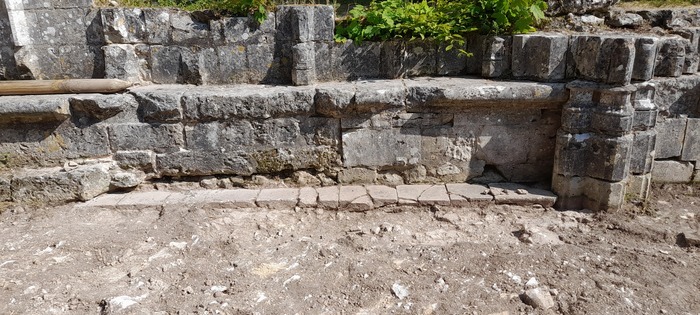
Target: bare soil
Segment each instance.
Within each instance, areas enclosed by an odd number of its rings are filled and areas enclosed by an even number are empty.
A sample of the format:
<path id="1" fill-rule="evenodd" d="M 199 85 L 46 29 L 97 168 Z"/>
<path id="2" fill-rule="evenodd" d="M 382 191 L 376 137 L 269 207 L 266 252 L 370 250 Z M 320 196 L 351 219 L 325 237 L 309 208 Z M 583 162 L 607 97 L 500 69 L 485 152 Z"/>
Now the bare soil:
<path id="1" fill-rule="evenodd" d="M 39 208 L 13 205 L 0 215 L 0 314 L 432 314 L 700 314 L 700 249 L 679 240 L 679 233 L 698 232 L 700 225 L 700 198 L 695 188 L 687 186 L 655 187 L 651 202 L 616 213 L 560 212 L 539 207 L 493 206 L 478 208 L 401 207 L 358 213 L 312 209 L 295 211 L 210 209 L 176 207 L 127 211 L 78 207 L 74 205 Z M 548 309 L 536 308 L 523 302 L 525 287 L 539 287 L 541 292 L 552 297 L 554 306 Z"/>

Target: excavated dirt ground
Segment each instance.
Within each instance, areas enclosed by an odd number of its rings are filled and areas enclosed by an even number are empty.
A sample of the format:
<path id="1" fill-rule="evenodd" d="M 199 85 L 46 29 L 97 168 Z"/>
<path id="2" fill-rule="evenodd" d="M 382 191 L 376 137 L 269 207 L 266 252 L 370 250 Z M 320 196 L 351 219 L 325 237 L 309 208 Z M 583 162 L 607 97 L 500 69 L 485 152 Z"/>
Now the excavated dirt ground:
<path id="1" fill-rule="evenodd" d="M 0 314 L 452 314 L 700 314 L 700 248 L 678 239 L 678 233 L 698 232 L 700 225 L 700 195 L 697 188 L 685 186 L 656 187 L 651 202 L 643 208 L 630 207 L 627 212 L 600 214 L 561 212 L 536 207 L 492 206 L 485 208 L 394 208 L 362 213 L 309 210 L 289 211 L 251 210 L 220 210 L 176 207 L 127 211 L 66 206 L 47 208 L 10 206 L 0 216 Z M 554 306 L 546 311 L 526 304 L 520 297 L 527 285 L 553 297 Z"/>

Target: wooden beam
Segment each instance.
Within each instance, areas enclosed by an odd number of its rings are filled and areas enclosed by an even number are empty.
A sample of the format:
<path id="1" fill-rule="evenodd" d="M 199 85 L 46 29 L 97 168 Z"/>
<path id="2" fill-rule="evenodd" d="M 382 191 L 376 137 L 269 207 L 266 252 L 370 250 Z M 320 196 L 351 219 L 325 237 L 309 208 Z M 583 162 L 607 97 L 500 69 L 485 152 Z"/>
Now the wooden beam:
<path id="1" fill-rule="evenodd" d="M 122 91 L 133 85 L 126 81 L 115 79 L 66 79 L 64 80 L 27 80 L 5 81 L 0 81 L 0 96 L 15 95 L 62 94 L 93 93 L 114 93 Z"/>

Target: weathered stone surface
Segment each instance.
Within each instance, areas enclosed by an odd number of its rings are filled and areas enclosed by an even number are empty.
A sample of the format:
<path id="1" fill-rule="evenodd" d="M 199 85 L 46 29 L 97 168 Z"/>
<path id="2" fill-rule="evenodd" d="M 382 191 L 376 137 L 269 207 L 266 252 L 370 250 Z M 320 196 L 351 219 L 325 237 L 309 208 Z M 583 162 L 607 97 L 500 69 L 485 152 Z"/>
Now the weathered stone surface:
<path id="1" fill-rule="evenodd" d="M 293 60 L 292 69 L 292 82 L 296 85 L 309 85 L 317 82 L 315 60 L 315 43 L 300 43 L 292 46 L 292 56 Z"/>
<path id="2" fill-rule="evenodd" d="M 659 40 L 653 37 L 641 37 L 636 39 L 635 48 L 635 56 L 633 68 L 632 79 L 637 80 L 644 81 L 652 79 L 654 75 L 654 70 L 656 62 Z"/>
<path id="3" fill-rule="evenodd" d="M 565 79 L 566 73 L 566 55 L 568 47 L 569 37 L 561 34 L 536 33 L 532 34 L 517 35 L 513 36 L 512 74 L 516 78 L 521 78 L 532 79 L 540 81 L 556 81 Z"/>
<path id="4" fill-rule="evenodd" d="M 286 117 L 313 113 L 314 107 L 314 89 L 307 87 L 295 87 L 242 85 L 234 89 L 228 89 L 224 87 L 200 87 L 185 91 L 183 97 L 184 115 L 187 120 L 228 120 L 232 118 L 257 118 Z"/>
<path id="5" fill-rule="evenodd" d="M 406 77 L 435 75 L 437 72 L 436 58 L 437 44 L 431 41 L 416 40 L 407 42 L 401 41 L 390 41 L 381 43 L 381 77 L 392 79 Z"/>
<path id="6" fill-rule="evenodd" d="M 418 204 L 419 198 L 423 192 L 434 185 L 402 185 L 396 187 L 398 202 L 399 205 L 414 205 Z M 448 198 L 449 201 L 449 195 Z"/>
<path id="7" fill-rule="evenodd" d="M 694 170 L 694 164 L 691 162 L 687 162 L 668 160 L 655 160 L 652 172 L 652 181 L 656 183 L 689 183 L 692 178 Z"/>
<path id="8" fill-rule="evenodd" d="M 421 158 L 421 139 L 419 130 L 409 131 L 397 129 L 379 130 L 358 129 L 345 132 L 342 134 L 343 159 L 345 167 L 363 166 L 368 167 L 399 166 L 413 165 L 419 163 Z"/>
<path id="9" fill-rule="evenodd" d="M 108 126 L 110 142 L 114 151 L 127 150 L 152 150 L 157 153 L 172 152 L 177 152 L 184 146 L 183 129 L 181 125 L 177 124 L 171 124 L 155 125 L 134 123 L 132 124 L 115 124 Z"/>
<path id="10" fill-rule="evenodd" d="M 633 65 L 635 58 L 635 39 L 631 37 L 622 37 L 587 35 L 575 35 L 571 37 L 570 47 L 570 56 L 569 60 L 570 64 L 567 70 L 568 77 L 610 84 L 621 85 L 625 85 L 630 83 L 632 76 Z"/>
<path id="11" fill-rule="evenodd" d="M 132 89 L 130 92 L 135 98 L 139 105 L 139 116 L 143 118 L 146 122 L 161 123 L 173 123 L 182 121 L 182 108 L 181 104 L 182 92 L 178 92 L 171 89 L 161 89 L 157 86 L 147 86 Z"/>
<path id="12" fill-rule="evenodd" d="M 607 11 L 610 7 L 619 2 L 619 0 L 585 0 L 579 1 L 557 0 L 548 0 L 548 9 L 547 13 L 551 15 L 564 15 L 569 13 L 580 14 L 596 11 Z"/>
<path id="13" fill-rule="evenodd" d="M 31 96 L 33 97 L 19 96 L 4 96 L 0 97 L 0 123 L 41 123 L 60 122 L 70 118 L 69 100 L 72 95 L 62 95 L 58 96 L 44 95 Z"/>
<path id="14" fill-rule="evenodd" d="M 652 179 L 652 175 L 653 174 L 649 173 L 644 175 L 630 175 L 628 178 L 627 189 L 626 189 L 628 197 L 637 198 L 640 200 L 648 200 Z"/>
<path id="15" fill-rule="evenodd" d="M 283 5 L 277 7 L 276 13 L 277 37 L 280 40 L 303 42 L 314 41 L 333 41 L 334 19 L 335 19 L 333 6 L 323 6 Z"/>
<path id="16" fill-rule="evenodd" d="M 449 196 L 450 200 L 452 206 L 460 206 L 467 205 L 471 203 L 489 202 L 493 200 L 493 196 L 488 194 L 483 193 L 489 189 L 486 186 L 482 185 L 462 183 L 449 183 L 445 185 Z"/>
<path id="17" fill-rule="evenodd" d="M 60 46 L 52 45 L 38 45 L 24 46 L 18 49 L 15 53 L 15 58 L 18 68 L 27 71 L 27 76 L 36 79 L 44 80 L 74 78 L 81 78 L 104 77 L 104 57 L 100 47 L 81 44 L 73 44 Z"/>
<path id="18" fill-rule="evenodd" d="M 659 43 L 660 48 L 657 57 L 655 68 L 655 75 L 665 77 L 677 77 L 682 75 L 685 61 L 686 53 L 685 49 L 686 45 L 685 39 L 677 38 L 665 38 Z"/>
<path id="19" fill-rule="evenodd" d="M 328 42 L 320 42 L 316 43 L 315 52 L 316 76 L 321 82 L 352 80 L 357 80 L 379 78 L 381 66 L 380 60 L 381 50 L 381 43 L 375 42 L 364 42 L 358 45 L 350 40 L 344 43 Z"/>
<path id="20" fill-rule="evenodd" d="M 318 195 L 318 205 L 325 208 L 334 209 L 338 209 L 339 201 L 339 186 L 329 186 L 325 187 L 316 188 Z"/>
<path id="21" fill-rule="evenodd" d="M 151 68 L 151 78 L 154 83 L 165 84 L 171 84 L 178 83 L 178 79 L 180 71 L 180 64 L 181 56 L 179 47 L 167 46 L 162 46 L 152 45 L 149 53 L 150 59 L 149 64 Z"/>
<path id="22" fill-rule="evenodd" d="M 112 172 L 110 186 L 119 189 L 132 188 L 136 187 L 140 184 L 145 180 L 145 173 L 138 171 L 132 171 L 128 172 L 122 171 Z"/>
<path id="23" fill-rule="evenodd" d="M 539 204 L 545 207 L 552 207 L 556 201 L 556 195 L 546 190 L 534 188 L 518 184 L 510 183 L 493 183 L 488 185 L 497 204 L 529 205 Z M 498 193 L 494 194 L 494 190 L 498 191 Z"/>
<path id="24" fill-rule="evenodd" d="M 360 81 L 349 83 L 330 83 L 317 85 L 315 99 L 315 103 L 316 111 L 321 114 L 332 117 L 344 117 L 353 116 L 362 113 L 376 112 L 383 109 L 392 108 L 400 108 L 405 105 L 406 97 L 406 90 L 402 82 L 398 80 L 375 80 L 371 81 Z"/>
<path id="25" fill-rule="evenodd" d="M 626 192 L 626 182 L 611 182 L 588 177 L 584 180 L 585 190 L 585 197 L 583 204 L 585 208 L 594 211 L 605 211 L 613 209 L 618 209 L 623 205 Z"/>
<path id="26" fill-rule="evenodd" d="M 693 75 L 686 75 L 675 78 L 655 78 L 649 82 L 655 86 L 654 104 L 658 107 L 659 113 L 667 112 L 668 116 L 675 117 L 682 115 L 687 115 L 695 117 L 700 117 L 700 109 L 697 105 L 700 98 L 700 75 L 697 74 Z"/>
<path id="27" fill-rule="evenodd" d="M 371 185 L 366 187 L 367 193 L 371 198 L 375 207 L 381 207 L 387 205 L 392 205 L 397 204 L 398 200 L 398 196 L 395 188 L 390 187 L 386 186 L 376 185 Z"/>
<path id="28" fill-rule="evenodd" d="M 376 170 L 363 168 L 347 168 L 339 171 L 338 176 L 338 182 L 342 184 L 371 184 L 376 182 L 378 174 Z"/>
<path id="29" fill-rule="evenodd" d="M 317 205 L 318 193 L 315 188 L 311 187 L 303 187 L 299 189 L 299 198 L 298 207 L 316 207 Z"/>
<path id="30" fill-rule="evenodd" d="M 424 190 L 417 198 L 419 204 L 426 205 L 450 205 L 451 200 L 447 192 L 445 185 L 441 184 L 436 185 L 432 185 Z"/>
<path id="31" fill-rule="evenodd" d="M 338 209 L 348 211 L 364 211 L 371 210 L 374 206 L 372 199 L 368 194 L 366 189 L 362 186 L 341 186 L 339 189 L 339 205 Z"/>
<path id="32" fill-rule="evenodd" d="M 552 190 L 557 196 L 557 200 L 555 204 L 555 207 L 560 210 L 574 210 L 583 209 L 583 205 L 585 189 L 584 182 L 585 184 L 585 177 L 573 176 L 567 176 L 556 174 L 554 174 L 552 178 Z"/>
<path id="33" fill-rule="evenodd" d="M 657 142 L 655 130 L 649 130 L 647 131 L 639 131 L 634 133 L 634 139 L 631 156 L 630 171 L 633 174 L 648 174 L 651 170 L 655 154 L 655 147 Z"/>
<path id="34" fill-rule="evenodd" d="M 147 37 L 146 22 L 143 10 L 136 8 L 104 8 L 100 10 L 105 40 L 108 44 L 129 44 L 145 42 Z"/>
<path id="35" fill-rule="evenodd" d="M 192 151 L 182 151 L 168 154 L 161 154 L 156 156 L 156 170 L 159 174 L 171 176 L 185 175 L 194 176 L 222 174 L 247 175 L 252 175 L 255 169 L 253 165 L 244 157 L 242 153 L 230 152 Z"/>
<path id="36" fill-rule="evenodd" d="M 612 109 L 609 107 L 602 107 L 602 106 L 593 111 L 591 119 L 591 128 L 601 134 L 614 135 L 622 135 L 626 134 L 632 130 L 634 112 L 630 106 L 622 109 Z"/>
<path id="37" fill-rule="evenodd" d="M 220 19 L 210 21 L 210 27 L 214 42 L 220 45 L 235 45 L 258 44 L 266 44 L 273 43 L 276 31 L 275 26 L 275 13 L 270 11 L 264 21 L 260 24 L 251 17 L 224 17 Z"/>
<path id="38" fill-rule="evenodd" d="M 60 168 L 29 170 L 21 172 L 15 175 L 12 180 L 12 197 L 15 202 L 64 202 L 78 200 L 86 201 L 98 195 L 108 191 L 110 183 L 109 165 L 101 164 L 81 166 L 71 169 L 65 170 Z"/>
<path id="39" fill-rule="evenodd" d="M 153 172 L 155 164 L 155 155 L 152 151 L 146 150 L 140 151 L 119 151 L 114 153 L 113 158 L 119 167 L 123 169 L 139 169 L 145 172 Z"/>
<path id="40" fill-rule="evenodd" d="M 450 106 L 466 107 L 472 105 L 485 106 L 498 104 L 500 106 L 513 106 L 536 105 L 542 108 L 558 108 L 569 99 L 565 84 L 557 83 L 510 82 L 506 83 L 479 79 L 457 78 L 434 78 L 426 79 L 418 78 L 404 81 L 408 91 L 407 100 L 407 105 L 413 112 L 424 108 Z"/>
<path id="41" fill-rule="evenodd" d="M 299 188 L 272 188 L 270 189 L 262 189 L 259 194 L 257 198 L 256 203 L 259 207 L 264 207 L 272 209 L 292 209 L 296 206 L 298 202 L 299 192 Z"/>
<path id="42" fill-rule="evenodd" d="M 495 78 L 510 75 L 511 69 L 512 37 L 508 36 L 494 36 L 486 38 L 483 45 L 484 51 L 482 57 L 483 58 L 481 76 L 487 78 Z"/>
<path id="43" fill-rule="evenodd" d="M 114 116 L 125 110 L 127 107 L 135 105 L 135 100 L 132 95 L 124 94 L 109 95 L 97 94 L 79 94 L 70 97 L 69 101 L 72 113 L 80 118 L 84 117 L 89 119 L 100 120 L 104 120 Z"/>
<path id="44" fill-rule="evenodd" d="M 209 24 L 196 20 L 191 13 L 183 11 L 172 11 L 170 14 L 170 24 L 172 28 L 171 35 L 173 44 L 187 46 L 207 46 L 211 40 Z"/>
<path id="45" fill-rule="evenodd" d="M 683 147 L 687 123 L 687 118 L 667 118 L 658 120 L 655 129 L 657 133 L 655 150 L 657 159 L 662 159 L 676 157 L 680 157 Z"/>
<path id="46" fill-rule="evenodd" d="M 149 44 L 160 45 L 169 44 L 171 41 L 171 35 L 172 29 L 170 23 L 170 15 L 174 13 L 174 10 L 171 10 L 159 8 L 146 8 L 142 10 L 146 27 L 146 39 Z"/>
<path id="47" fill-rule="evenodd" d="M 143 56 L 147 53 L 149 48 L 145 45 L 136 46 L 127 44 L 114 44 L 101 47 L 104 53 L 105 63 L 105 78 L 113 78 L 133 82 L 140 82 L 150 80 L 150 72 L 146 66 L 148 56 Z"/>
<path id="48" fill-rule="evenodd" d="M 446 75 L 458 75 L 463 74 L 466 67 L 468 57 L 459 50 L 466 50 L 466 45 L 458 46 L 453 46 L 451 50 L 446 50 L 448 44 L 442 43 L 437 46 L 437 62 L 436 66 L 437 70 L 437 75 L 443 76 Z"/>
<path id="49" fill-rule="evenodd" d="M 590 156 L 589 152 L 589 148 L 591 145 L 591 134 L 586 133 L 582 134 L 571 134 L 564 132 L 559 132 L 557 135 L 555 155 L 553 168 L 556 175 L 557 174 L 567 176 L 582 176 L 586 175 L 586 167 L 589 163 Z"/>
<path id="50" fill-rule="evenodd" d="M 541 309 L 546 310 L 552 308 L 556 305 L 550 293 L 546 289 L 542 288 L 533 288 L 527 290 L 522 294 L 521 299 L 527 304 L 531 306 L 536 309 Z"/>
<path id="51" fill-rule="evenodd" d="M 641 26 L 645 23 L 644 18 L 639 14 L 621 11 L 614 11 L 609 18 L 606 19 L 606 24 L 613 27 L 624 28 L 637 28 Z"/>
<path id="52" fill-rule="evenodd" d="M 633 135 L 629 134 L 621 137 L 609 137 L 596 135 L 591 137 L 589 142 L 591 147 L 586 173 L 588 176 L 612 182 L 621 181 L 625 178 L 629 172 L 633 140 Z"/>
<path id="53" fill-rule="evenodd" d="M 1 175 L 0 176 L 0 201 L 11 201 L 12 199 L 12 191 L 11 189 L 12 175 L 7 174 L 3 174 Z"/>
<path id="54" fill-rule="evenodd" d="M 232 190 L 208 190 L 203 193 L 195 195 L 199 198 L 191 201 L 195 204 L 205 204 L 214 207 L 219 207 L 224 209 L 237 208 L 252 208 L 256 207 L 256 200 L 261 191 L 256 189 L 234 189 Z"/>
<path id="55" fill-rule="evenodd" d="M 685 161 L 700 161 L 700 118 L 688 118 L 687 123 L 681 156 L 681 159 Z"/>

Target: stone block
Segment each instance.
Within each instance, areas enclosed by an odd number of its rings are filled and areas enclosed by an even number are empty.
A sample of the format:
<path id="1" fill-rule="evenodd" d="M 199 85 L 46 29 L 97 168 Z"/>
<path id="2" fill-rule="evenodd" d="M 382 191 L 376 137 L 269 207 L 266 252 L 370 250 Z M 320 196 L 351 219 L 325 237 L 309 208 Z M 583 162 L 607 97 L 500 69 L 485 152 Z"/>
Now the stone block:
<path id="1" fill-rule="evenodd" d="M 652 37 L 640 37 L 636 39 L 635 48 L 635 56 L 632 77 L 633 80 L 646 81 L 652 79 L 654 75 L 654 70 L 656 62 L 659 40 L 658 38 Z"/>
<path id="2" fill-rule="evenodd" d="M 687 118 L 667 118 L 658 120 L 655 129 L 657 133 L 655 150 L 657 159 L 663 159 L 675 157 L 680 157 L 683 149 L 687 123 Z"/>
<path id="3" fill-rule="evenodd" d="M 663 113 L 666 112 L 665 116 L 677 117 L 681 115 L 691 115 L 695 117 L 700 117 L 700 109 L 698 106 L 698 99 L 700 99 L 700 90 L 698 87 L 700 84 L 700 73 L 693 75 L 686 75 L 675 78 L 656 78 L 650 81 L 655 87 L 654 103 L 658 108 L 659 112 Z"/>
<path id="4" fill-rule="evenodd" d="M 547 0 L 548 5 L 548 9 L 547 11 L 548 15 L 565 15 L 569 13 L 573 13 L 578 15 L 598 11 L 606 11 L 618 2 L 617 0 L 585 0 L 577 1 L 555 0 Z"/>
<path id="5" fill-rule="evenodd" d="M 0 175 L 0 201 L 3 202 L 8 201 L 12 201 L 12 192 L 11 188 L 12 176 L 7 174 L 2 174 L 4 175 Z"/>
<path id="6" fill-rule="evenodd" d="M 338 209 L 339 203 L 339 195 L 340 191 L 339 186 L 330 186 L 326 187 L 315 188 L 318 194 L 318 206 L 325 208 L 334 209 Z"/>
<path id="7" fill-rule="evenodd" d="M 214 42 L 218 45 L 227 45 L 231 46 L 255 44 L 270 44 L 274 43 L 275 35 L 275 19 L 274 12 L 269 12 L 266 19 L 260 24 L 251 17 L 225 17 L 210 21 L 210 27 Z"/>
<path id="8" fill-rule="evenodd" d="M 466 50 L 466 45 L 456 46 L 449 50 L 446 50 L 447 44 L 443 43 L 440 43 L 437 48 L 437 58 L 436 65 L 437 75 L 444 76 L 450 76 L 463 74 L 469 57 L 461 52 L 460 50 Z"/>
<path id="9" fill-rule="evenodd" d="M 685 130 L 685 135 L 683 143 L 683 147 L 681 155 L 681 160 L 686 161 L 700 161 L 700 118 L 687 118 L 687 126 Z"/>
<path id="10" fill-rule="evenodd" d="M 292 209 L 298 204 L 299 188 L 271 188 L 269 189 L 262 189 L 257 197 L 256 204 L 260 207 L 264 207 L 277 210 Z"/>
<path id="11" fill-rule="evenodd" d="M 593 111 L 591 122 L 591 128 L 596 131 L 603 134 L 615 136 L 620 136 L 629 133 L 632 129 L 634 112 L 630 108 L 619 110 L 612 109 L 604 107 L 600 107 Z"/>
<path id="12" fill-rule="evenodd" d="M 652 177 L 651 173 L 643 175 L 630 175 L 628 179 L 627 187 L 626 191 L 628 197 L 636 198 L 640 200 L 645 201 L 648 199 L 651 186 Z"/>
<path id="13" fill-rule="evenodd" d="M 683 72 L 685 74 L 693 74 L 698 72 L 698 67 L 700 64 L 700 28 L 695 27 L 691 28 L 688 28 L 683 28 L 675 30 L 674 29 L 674 33 L 679 35 L 687 40 L 685 49 L 686 55 Z"/>
<path id="14" fill-rule="evenodd" d="M 647 131 L 640 131 L 634 132 L 634 139 L 631 156 L 630 171 L 633 174 L 648 174 L 651 170 L 655 155 L 656 137 L 656 130 L 649 130 Z"/>
<path id="15" fill-rule="evenodd" d="M 647 130 L 652 129 L 656 125 L 656 121 L 658 112 L 657 110 L 636 110 L 634 113 L 632 126 L 633 130 Z"/>
<path id="16" fill-rule="evenodd" d="M 655 160 L 652 172 L 652 181 L 656 183 L 690 183 L 694 172 L 694 165 L 692 162 L 688 162 L 669 160 Z"/>
<path id="17" fill-rule="evenodd" d="M 557 135 L 555 155 L 553 168 L 555 173 L 566 176 L 584 176 L 586 173 L 586 168 L 589 163 L 591 142 L 591 134 L 586 133 L 582 134 L 570 134 L 563 132 L 559 132 Z"/>
<path id="18" fill-rule="evenodd" d="M 144 11 L 138 8 L 104 8 L 100 10 L 105 41 L 109 44 L 126 44 L 143 43 L 147 41 L 147 34 L 146 23 Z"/>
<path id="19" fill-rule="evenodd" d="M 340 186 L 339 191 L 339 205 L 338 209 L 348 211 L 364 211 L 371 210 L 374 206 L 372 199 L 368 194 L 366 189 L 362 186 Z"/>
<path id="20" fill-rule="evenodd" d="M 190 13 L 177 10 L 179 11 L 171 11 L 170 19 L 172 43 L 176 45 L 189 46 L 195 46 L 206 47 L 211 45 L 210 27 L 208 23 L 199 21 Z"/>
<path id="21" fill-rule="evenodd" d="M 136 49 L 133 45 L 121 44 L 113 44 L 111 45 L 103 46 L 102 49 L 104 53 L 105 63 L 105 78 L 113 78 L 133 82 L 139 82 L 146 81 L 150 76 L 145 66 L 146 60 L 145 56 L 140 56 Z"/>
<path id="22" fill-rule="evenodd" d="M 315 48 L 313 43 L 299 43 L 292 47 L 293 56 L 292 73 L 292 82 L 296 85 L 308 85 L 316 83 Z"/>
<path id="23" fill-rule="evenodd" d="M 146 27 L 146 42 L 153 45 L 167 45 L 171 43 L 171 36 L 172 28 L 170 22 L 170 17 L 176 10 L 157 8 L 146 8 L 142 10 Z"/>
<path id="24" fill-rule="evenodd" d="M 182 120 L 181 96 L 183 92 L 179 92 L 168 90 L 159 90 L 158 87 L 145 87 L 143 88 L 133 89 L 131 92 L 135 98 L 139 105 L 138 110 L 139 115 L 145 122 L 154 123 L 176 123 Z"/>
<path id="25" fill-rule="evenodd" d="M 160 175 L 171 176 L 191 176 L 222 175 L 226 174 L 248 176 L 254 172 L 254 168 L 241 152 L 225 152 L 197 151 L 182 151 L 166 154 L 160 154 L 156 156 L 156 170 Z"/>
<path id="26" fill-rule="evenodd" d="M 174 46 L 154 46 L 156 45 L 150 47 L 149 57 L 150 56 L 149 64 L 151 69 L 151 78 L 154 83 L 163 84 L 170 84 L 179 83 L 181 54 L 179 48 Z"/>
<path id="27" fill-rule="evenodd" d="M 631 155 L 633 142 L 633 135 L 629 134 L 621 137 L 609 137 L 597 135 L 590 138 L 590 145 L 589 158 L 586 173 L 588 176 L 607 181 L 615 182 L 624 180 L 629 172 Z"/>
<path id="28" fill-rule="evenodd" d="M 570 107 L 565 107 L 562 111 L 561 128 L 568 133 L 574 134 L 578 134 L 590 132 L 593 118 L 594 111 L 590 108 Z"/>
<path id="29" fill-rule="evenodd" d="M 292 59 L 290 51 L 292 46 L 288 47 L 283 45 L 273 44 L 260 44 L 258 45 L 249 45 L 246 49 L 246 55 L 248 67 L 248 80 L 252 83 L 282 83 L 287 84 L 291 83 L 291 67 Z"/>
<path id="30" fill-rule="evenodd" d="M 512 68 L 513 77 L 521 79 L 532 79 L 540 81 L 557 81 L 565 79 L 566 73 L 566 56 L 568 48 L 569 37 L 561 34 L 554 34 L 539 33 L 535 34 L 526 34 L 513 36 Z"/>
<path id="31" fill-rule="evenodd" d="M 601 36 L 593 35 L 576 35 L 571 37 L 570 48 L 570 72 L 567 68 L 567 76 L 570 78 L 576 78 L 598 82 L 617 85 L 625 85 L 630 83 L 632 76 L 633 65 L 635 58 L 635 38 L 627 37 Z"/>
<path id="32" fill-rule="evenodd" d="M 243 118 L 264 119 L 272 117 L 287 117 L 299 115 L 307 115 L 313 113 L 314 105 L 314 89 L 307 87 L 259 86 L 240 86 L 235 89 L 222 89 L 218 87 L 199 87 L 185 92 L 183 97 L 184 115 L 187 120 L 229 120 L 233 118 Z"/>
<path id="33" fill-rule="evenodd" d="M 295 41 L 299 42 L 318 41 L 333 41 L 335 21 L 334 10 L 332 6 L 328 6 L 316 5 L 312 6 L 292 5 L 283 5 L 277 7 L 276 13 L 277 33 L 277 39 L 281 41 Z"/>
<path id="34" fill-rule="evenodd" d="M 345 167 L 363 166 L 368 167 L 381 167 L 414 165 L 419 163 L 421 159 L 421 138 L 419 130 L 402 130 L 398 129 L 380 130 L 373 130 L 361 129 L 344 132 L 342 136 L 343 158 Z"/>
<path id="35" fill-rule="evenodd" d="M 108 191 L 111 178 L 109 172 L 109 165 L 105 164 L 95 164 L 82 166 L 65 170 L 60 168 L 38 169 L 21 172 L 15 175 L 12 180 L 12 197 L 14 202 L 45 202 L 52 203 L 73 201 L 77 200 L 86 201 Z"/>
<path id="36" fill-rule="evenodd" d="M 364 79 L 379 78 L 380 74 L 381 64 L 380 60 L 381 54 L 381 44 L 377 42 L 365 42 L 358 44 L 349 40 L 344 43 L 337 43 L 333 42 L 327 43 L 316 43 L 316 58 L 315 62 L 317 71 L 317 76 L 320 81 L 357 80 Z"/>
<path id="37" fill-rule="evenodd" d="M 655 76 L 668 77 L 678 77 L 682 75 L 685 63 L 686 51 L 685 52 L 686 42 L 681 38 L 665 38 L 659 45 L 660 47 L 657 56 L 654 74 Z"/>
<path id="38" fill-rule="evenodd" d="M 119 151 L 124 150 L 128 151 L 133 150 L 152 150 L 157 153 L 177 152 L 184 146 L 183 129 L 182 125 L 176 124 L 167 124 L 157 125 L 135 123 L 131 124 L 113 124 L 108 127 L 111 146 L 113 151 Z"/>
<path id="39" fill-rule="evenodd" d="M 623 204 L 624 204 L 626 192 L 626 182 L 611 182 L 590 178 L 586 178 L 584 183 L 586 192 L 583 205 L 586 208 L 593 211 L 604 211 L 620 209 Z"/>
<path id="40" fill-rule="evenodd" d="M 0 123 L 4 124 L 13 123 L 54 123 L 67 120 L 71 116 L 69 99 L 71 95 L 53 96 L 43 95 L 29 97 L 23 96 L 4 96 L 0 97 Z"/>
<path id="41" fill-rule="evenodd" d="M 465 66 L 464 73 L 471 75 L 481 75 L 482 71 L 482 67 L 484 52 L 484 42 L 487 37 L 486 35 L 481 35 L 476 32 L 472 32 L 464 36 L 465 44 L 465 50 L 472 55 L 464 61 L 466 62 Z"/>
<path id="42" fill-rule="evenodd" d="M 449 183 L 445 185 L 449 196 L 450 200 L 452 206 L 463 206 L 471 204 L 489 202 L 493 201 L 493 196 L 486 193 L 489 188 L 483 185 L 462 183 Z"/>
<path id="43" fill-rule="evenodd" d="M 513 48 L 512 47 L 512 37 L 508 36 L 501 37 L 499 36 L 494 36 L 492 37 L 487 37 L 484 42 L 484 50 L 482 58 L 483 58 L 481 75 L 486 78 L 493 78 L 511 75 L 511 56 Z"/>
<path id="44" fill-rule="evenodd" d="M 311 187 L 303 187 L 299 189 L 299 199 L 298 206 L 303 208 L 316 207 L 318 204 L 317 200 L 318 198 L 318 193 L 315 188 Z"/>
<path id="45" fill-rule="evenodd" d="M 13 21 L 13 35 L 16 46 L 24 46 L 32 44 L 37 45 L 84 45 L 90 40 L 91 43 L 102 42 L 102 38 L 97 39 L 88 39 L 86 35 L 90 24 L 97 15 L 97 10 L 91 10 L 89 6 L 82 8 L 72 8 L 56 10 L 52 8 L 50 9 L 26 10 L 12 10 L 7 13 L 10 15 L 10 21 Z M 28 29 L 20 31 L 16 29 L 22 27 L 28 27 Z"/>
<path id="46" fill-rule="evenodd" d="M 363 168 L 346 168 L 339 171 L 338 176 L 338 182 L 342 184 L 371 184 L 376 182 L 378 174 L 376 170 Z"/>
<path id="47" fill-rule="evenodd" d="M 398 197 L 396 189 L 391 187 L 378 185 L 370 185 L 366 187 L 367 193 L 371 198 L 373 202 L 374 206 L 379 207 L 390 205 L 395 205 L 398 201 Z"/>
<path id="48" fill-rule="evenodd" d="M 74 45 L 38 45 L 24 46 L 18 49 L 15 53 L 15 58 L 18 68 L 26 71 L 26 76 L 39 80 L 46 80 L 76 78 L 91 78 L 95 77 L 99 78 L 104 76 L 104 57 L 100 47 L 92 46 L 81 44 Z"/>
<path id="49" fill-rule="evenodd" d="M 251 78 L 247 60 L 248 56 L 248 52 L 247 47 L 240 45 L 232 46 L 220 46 L 203 50 L 199 54 L 200 73 L 204 84 L 211 84 L 215 83 L 224 84 L 230 84 L 251 83 Z M 266 60 L 272 57 L 271 52 L 269 56 L 261 55 L 257 57 Z M 252 83 L 258 83 L 258 81 Z"/>
<path id="50" fill-rule="evenodd" d="M 155 155 L 151 150 L 147 150 L 135 151 L 118 151 L 113 154 L 113 159 L 120 168 L 125 169 L 139 169 L 147 173 L 153 172 L 155 168 Z"/>
<path id="51" fill-rule="evenodd" d="M 552 178 L 552 190 L 558 197 L 555 207 L 560 210 L 573 209 L 581 209 L 583 206 L 583 197 L 585 193 L 585 177 L 575 176 L 566 176 L 558 174 L 554 174 Z"/>
<path id="52" fill-rule="evenodd" d="M 392 79 L 398 78 L 420 76 L 431 76 L 437 73 L 436 61 L 437 43 L 427 40 L 416 40 L 407 42 L 403 41 L 391 41 L 382 43 L 381 48 L 381 77 Z"/>
<path id="53" fill-rule="evenodd" d="M 122 112 L 129 107 L 134 106 L 136 102 L 133 96 L 128 94 L 116 94 L 112 95 L 96 94 L 78 94 L 70 97 L 69 102 L 72 115 L 77 118 L 81 124 L 86 124 L 90 122 L 105 120 Z M 88 121 L 80 121 L 81 118 L 86 118 Z"/>
<path id="54" fill-rule="evenodd" d="M 256 189 L 232 189 L 228 190 L 207 190 L 197 194 L 192 202 L 195 204 L 205 204 L 210 207 L 227 209 L 236 208 L 254 208 L 257 206 L 255 202 L 261 191 Z"/>
<path id="55" fill-rule="evenodd" d="M 541 189 L 533 188 L 519 184 L 509 183 L 493 183 L 488 185 L 492 192 L 496 190 L 500 192 L 494 196 L 496 204 L 506 204 L 527 206 L 530 205 L 540 205 L 544 207 L 553 207 L 558 197 L 551 192 Z"/>

